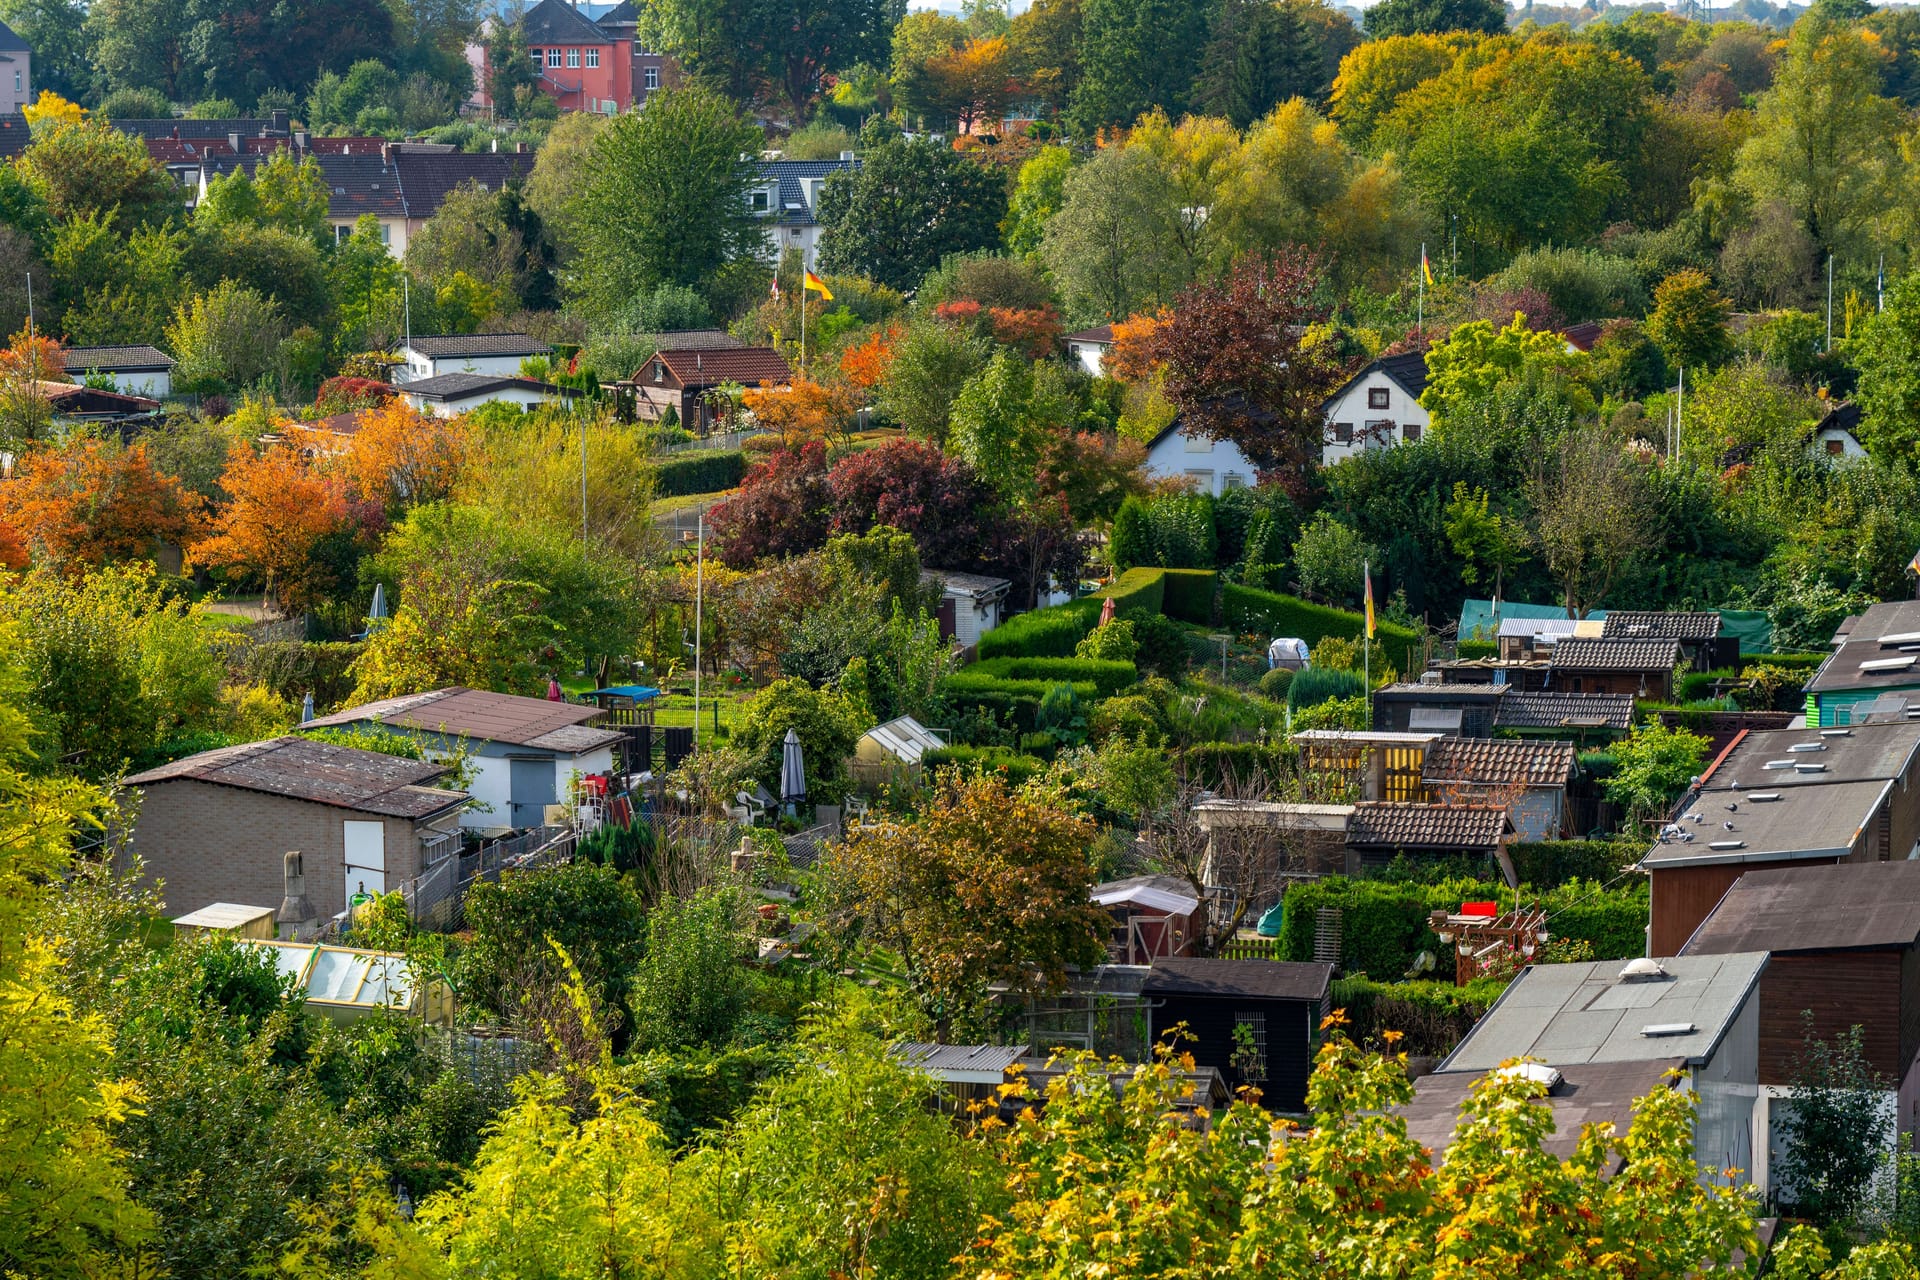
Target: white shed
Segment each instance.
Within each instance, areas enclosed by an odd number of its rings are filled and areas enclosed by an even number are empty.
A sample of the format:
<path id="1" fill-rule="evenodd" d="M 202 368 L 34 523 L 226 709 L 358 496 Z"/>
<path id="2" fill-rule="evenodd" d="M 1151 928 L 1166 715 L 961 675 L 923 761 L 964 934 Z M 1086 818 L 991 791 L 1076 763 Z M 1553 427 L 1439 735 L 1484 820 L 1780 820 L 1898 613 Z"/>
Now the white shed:
<path id="1" fill-rule="evenodd" d="M 399 362 L 393 370 L 392 380 L 400 385 L 436 378 L 450 373 L 516 375 L 526 357 L 551 355 L 552 348 L 546 343 L 523 333 L 494 334 L 416 335 L 403 342 L 396 352 Z"/>
<path id="2" fill-rule="evenodd" d="M 453 373 L 403 384 L 399 393 L 416 411 L 441 417 L 453 417 L 489 403 L 511 403 L 524 410 L 556 400 L 571 401 L 579 394 L 574 390 L 514 375 Z"/>
<path id="3" fill-rule="evenodd" d="M 171 372 L 175 362 L 163 352 L 150 345 L 70 347 L 62 351 L 65 373 L 77 383 L 92 374 L 104 375 L 112 380 L 112 389 L 119 393 L 158 399 L 171 395 Z"/>
<path id="4" fill-rule="evenodd" d="M 1066 335 L 1062 340 L 1066 346 L 1070 358 L 1091 377 L 1103 376 L 1105 355 L 1114 343 L 1113 326 L 1103 325 Z"/>
<path id="5" fill-rule="evenodd" d="M 923 573 L 923 581 L 938 582 L 943 591 L 938 617 L 942 636 L 967 647 L 977 644 L 980 636 L 998 626 L 1004 618 L 1005 600 L 1013 584 L 1007 579 L 931 568 Z"/>

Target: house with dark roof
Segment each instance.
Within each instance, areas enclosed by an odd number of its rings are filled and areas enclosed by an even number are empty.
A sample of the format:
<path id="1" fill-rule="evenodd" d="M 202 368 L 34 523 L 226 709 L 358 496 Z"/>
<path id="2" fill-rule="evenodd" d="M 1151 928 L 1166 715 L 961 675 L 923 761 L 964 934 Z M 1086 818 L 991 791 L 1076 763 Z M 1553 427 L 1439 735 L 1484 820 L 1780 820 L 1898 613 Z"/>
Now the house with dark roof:
<path id="1" fill-rule="evenodd" d="M 1213 440 L 1188 430 L 1183 419 L 1177 417 L 1149 441 L 1145 466 L 1150 476 L 1184 481 L 1194 491 L 1217 496 L 1230 490 L 1254 486 L 1258 479 L 1257 469 L 1236 444 L 1226 440 Z"/>
<path id="2" fill-rule="evenodd" d="M 461 820 L 467 827 L 518 829 L 543 825 L 546 807 L 561 802 L 574 775 L 608 775 L 615 766 L 614 748 L 624 739 L 619 730 L 600 726 L 606 715 L 602 708 L 450 686 L 424 693 L 381 700 L 306 722 L 301 730 L 340 726 L 373 729 L 413 738 L 430 756 L 444 758 L 464 752 L 472 771 L 470 790 L 475 805 Z"/>
<path id="3" fill-rule="evenodd" d="M 407 383 L 400 388 L 400 396 L 417 411 L 439 417 L 454 417 L 489 404 L 502 403 L 515 405 L 523 412 L 554 401 L 570 403 L 581 394 L 575 389 L 512 374 L 447 373 Z"/>
<path id="4" fill-rule="evenodd" d="M 35 100 L 32 73 L 32 49 L 22 38 L 4 23 L 0 23 L 0 113 L 9 115 L 21 112 L 24 107 Z"/>
<path id="5" fill-rule="evenodd" d="M 1364 801 L 1356 805 L 1346 833 L 1346 871 L 1350 876 L 1388 863 L 1401 854 L 1413 857 L 1447 855 L 1497 856 L 1513 831 L 1507 808 L 1501 805 L 1414 803 L 1402 801 Z"/>
<path id="6" fill-rule="evenodd" d="M 1305 1111 L 1306 1088 L 1319 1038 L 1319 1025 L 1329 1011 L 1328 998 L 1333 966 L 1327 963 L 1207 959 L 1175 956 L 1154 960 L 1140 989 L 1149 1009 L 1149 1043 L 1181 1025 L 1193 1039 L 1182 1043 L 1199 1065 L 1220 1071 L 1231 1088 L 1257 1087 L 1264 1107 L 1283 1114 Z M 1252 1044 L 1252 1054 L 1236 1054 L 1236 1035 Z"/>
<path id="7" fill-rule="evenodd" d="M 1698 672 L 1736 664 L 1739 656 L 1739 641 L 1737 636 L 1722 636 L 1722 618 L 1716 612 L 1664 612 L 1619 610 L 1608 613 L 1602 621 L 1600 638 L 1604 640 L 1673 640 L 1678 643 L 1683 658 Z"/>
<path id="8" fill-rule="evenodd" d="M 638 36 L 639 7 L 634 2 L 573 4 L 565 0 L 542 0 L 517 17 L 536 75 L 535 88 L 555 100 L 561 109 L 614 115 L 642 105 L 652 93 L 677 82 L 680 73 L 672 58 L 646 49 Z M 496 23 L 515 19 L 502 4 L 486 18 L 464 52 L 473 74 L 474 92 L 463 106 L 470 114 L 488 114 L 494 106 L 488 90 L 487 47 Z"/>
<path id="9" fill-rule="evenodd" d="M 188 911 L 218 901 L 272 905 L 283 900 L 285 854 L 298 850 L 305 866 L 306 894 L 322 919 L 344 912 L 353 893 L 392 890 L 457 850 L 459 822 L 470 797 L 437 785 L 448 773 L 446 766 L 289 735 L 195 754 L 125 779 L 142 797 L 129 850 L 142 860 L 145 876 L 158 883 L 169 912 Z"/>
<path id="10" fill-rule="evenodd" d="M 1113 326 L 1108 323 L 1065 335 L 1062 339 L 1070 360 L 1076 363 L 1091 377 L 1101 377 L 1104 371 L 1104 359 L 1114 342 Z"/>
<path id="11" fill-rule="evenodd" d="M 1631 730 L 1634 697 L 1627 694 L 1573 692 L 1558 690 L 1512 691 L 1498 703 L 1494 723 L 1495 730 L 1518 735 L 1566 737 L 1581 742 L 1623 735 Z"/>
<path id="12" fill-rule="evenodd" d="M 1491 737 L 1498 706 L 1510 691 L 1510 685 L 1486 683 L 1450 682 L 1443 679 L 1428 678 L 1417 681 L 1399 682 L 1379 688 L 1373 697 L 1373 729 L 1383 732 L 1422 732 L 1461 735 L 1480 738 Z"/>
<path id="13" fill-rule="evenodd" d="M 770 258 L 776 262 L 787 249 L 799 250 L 808 269 L 816 268 L 821 229 L 817 216 L 818 199 L 829 178 L 837 173 L 858 171 L 860 161 L 852 152 L 845 152 L 836 160 L 774 160 L 761 162 L 759 179 L 749 191 L 749 209 L 764 221 Z"/>
<path id="14" fill-rule="evenodd" d="M 1427 372 L 1424 352 L 1411 352 L 1379 358 L 1365 366 L 1323 403 L 1323 414 L 1326 424 L 1321 464 L 1331 465 L 1366 450 L 1419 440 L 1430 423 L 1430 416 L 1418 401 L 1426 388 Z"/>
<path id="15" fill-rule="evenodd" d="M 64 371 L 78 383 L 91 375 L 102 375 L 112 378 L 113 390 L 126 394 L 159 400 L 171 394 L 171 372 L 175 362 L 163 352 L 149 345 L 69 347 L 63 350 Z"/>
<path id="16" fill-rule="evenodd" d="M 1819 667 L 1806 687 L 1808 725 L 1831 726 L 1852 724 L 1875 712 L 1902 718 L 1920 711 L 1920 599 L 1877 603 L 1857 617 L 1845 619 L 1832 641 L 1834 651 Z"/>
<path id="17" fill-rule="evenodd" d="M 469 185 L 485 192 L 496 192 L 527 177 L 535 160 L 532 152 L 524 149 L 491 152 L 469 153 L 452 150 L 432 151 L 403 145 L 392 148 L 390 157 L 404 200 L 408 240 L 442 207 L 449 193 Z"/>
<path id="18" fill-rule="evenodd" d="M 703 348 L 656 352 L 633 376 L 631 385 L 635 393 L 635 412 L 641 420 L 659 422 L 670 408 L 683 428 L 703 435 L 717 417 L 708 393 L 729 383 L 746 389 L 769 385 L 776 389 L 790 387 L 793 373 L 784 358 L 771 347 Z"/>
<path id="19" fill-rule="evenodd" d="M 1570 811 L 1566 798 L 1576 767 L 1575 747 L 1570 742 L 1555 740 L 1478 738 L 1446 736 L 1428 746 L 1423 765 L 1423 779 L 1433 800 L 1444 804 L 1503 805 L 1518 839 L 1530 842 L 1557 839 L 1567 834 Z"/>
<path id="20" fill-rule="evenodd" d="M 1861 411 L 1857 403 L 1847 400 L 1830 406 L 1824 417 L 1815 424 L 1808 447 L 1810 453 L 1838 462 L 1851 461 L 1865 456 L 1866 452 L 1859 438 Z"/>
<path id="21" fill-rule="evenodd" d="M 668 330 L 648 334 L 638 334 L 636 338 L 651 340 L 655 351 L 701 351 L 744 348 L 748 345 L 745 341 L 717 328 Z"/>
<path id="22" fill-rule="evenodd" d="M 350 153 L 307 151 L 320 167 L 328 190 L 329 205 L 327 219 L 337 242 L 350 237 L 360 217 L 371 214 L 378 223 L 380 240 L 394 257 L 404 256 L 408 235 L 406 204 L 396 172 L 383 145 L 381 149 Z M 190 176 L 190 204 L 204 199 L 210 182 L 241 170 L 250 174 L 269 158 L 269 151 L 251 151 L 235 154 L 230 149 L 209 147 Z"/>
<path id="23" fill-rule="evenodd" d="M 1674 668 L 1681 660 L 1680 642 L 1673 639 L 1595 639 L 1568 638 L 1555 645 L 1549 663 L 1549 688 L 1563 692 L 1628 694 L 1633 697 L 1666 701 L 1672 697 Z"/>
<path id="24" fill-rule="evenodd" d="M 518 375 L 522 362 L 530 356 L 550 356 L 553 350 L 548 344 L 523 333 L 494 333 L 486 334 L 414 335 L 403 340 L 393 355 L 396 361 L 391 379 L 397 386 L 452 373 L 504 375 Z"/>

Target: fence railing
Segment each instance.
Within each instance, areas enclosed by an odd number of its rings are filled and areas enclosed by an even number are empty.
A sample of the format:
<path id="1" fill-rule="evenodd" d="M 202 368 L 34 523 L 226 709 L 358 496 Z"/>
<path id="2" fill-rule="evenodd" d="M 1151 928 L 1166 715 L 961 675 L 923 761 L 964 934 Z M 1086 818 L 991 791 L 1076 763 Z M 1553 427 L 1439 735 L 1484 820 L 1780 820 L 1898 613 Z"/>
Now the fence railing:
<path id="1" fill-rule="evenodd" d="M 732 450 L 741 448 L 748 439 L 769 433 L 760 429 L 718 433 L 664 446 L 661 451 L 667 454 L 713 450 Z"/>
<path id="2" fill-rule="evenodd" d="M 487 842 L 470 851 L 450 852 L 396 887 L 405 902 L 409 917 L 421 927 L 437 931 L 457 930 L 464 922 L 465 899 L 473 884 L 480 881 L 496 882 L 503 871 L 555 865 L 572 860 L 578 834 L 569 827 L 541 826 Z M 316 936 L 319 941 L 337 940 L 348 928 L 352 913 L 351 907 L 321 925 Z"/>

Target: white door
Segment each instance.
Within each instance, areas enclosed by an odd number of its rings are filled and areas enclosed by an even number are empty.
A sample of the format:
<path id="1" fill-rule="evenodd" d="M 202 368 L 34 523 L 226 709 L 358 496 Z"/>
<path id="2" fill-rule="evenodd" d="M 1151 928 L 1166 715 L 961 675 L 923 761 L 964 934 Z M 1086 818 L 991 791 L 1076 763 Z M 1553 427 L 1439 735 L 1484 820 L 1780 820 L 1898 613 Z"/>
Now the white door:
<path id="1" fill-rule="evenodd" d="M 349 821 L 344 822 L 345 872 L 345 892 L 349 905 L 354 894 L 362 892 L 373 895 L 386 892 L 384 841 L 384 823 L 375 821 Z"/>

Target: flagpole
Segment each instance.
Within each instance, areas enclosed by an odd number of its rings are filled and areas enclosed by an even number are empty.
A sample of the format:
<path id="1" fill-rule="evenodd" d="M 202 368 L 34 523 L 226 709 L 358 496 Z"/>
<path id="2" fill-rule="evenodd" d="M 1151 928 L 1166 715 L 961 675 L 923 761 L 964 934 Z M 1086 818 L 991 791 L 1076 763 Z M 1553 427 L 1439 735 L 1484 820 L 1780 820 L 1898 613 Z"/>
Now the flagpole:
<path id="1" fill-rule="evenodd" d="M 1426 248 L 1423 241 L 1421 248 L 1421 259 L 1420 270 L 1417 280 L 1418 301 L 1417 306 L 1417 328 L 1424 331 L 1424 287 L 1426 271 Z"/>
<path id="2" fill-rule="evenodd" d="M 799 296 L 800 316 L 800 356 L 801 372 L 804 377 L 806 366 L 806 300 L 807 296 L 806 269 L 803 256 L 803 270 L 802 285 Z"/>
<path id="3" fill-rule="evenodd" d="M 1363 652 L 1363 682 L 1366 688 L 1368 716 L 1368 729 L 1372 726 L 1371 706 L 1370 649 L 1373 626 L 1372 622 L 1373 616 L 1370 574 L 1370 562 L 1363 559 L 1363 578 L 1366 614 L 1363 630 L 1364 637 Z"/>

